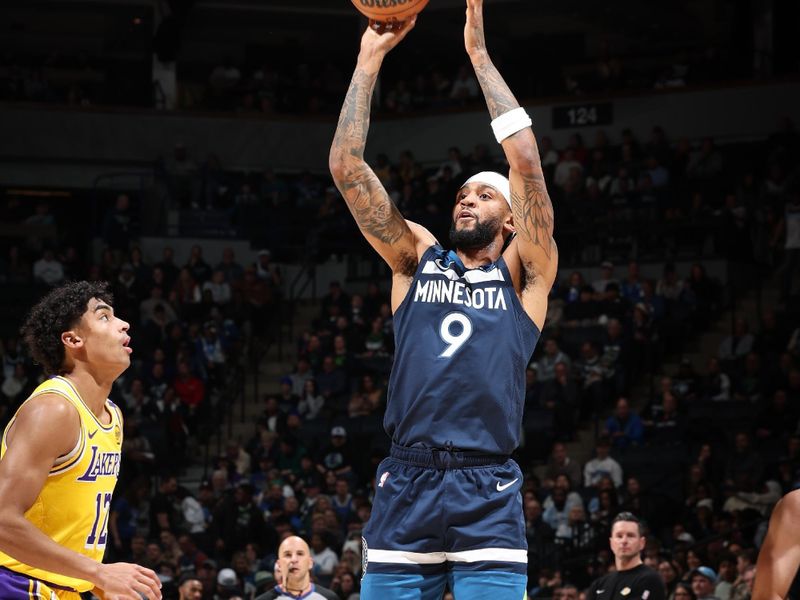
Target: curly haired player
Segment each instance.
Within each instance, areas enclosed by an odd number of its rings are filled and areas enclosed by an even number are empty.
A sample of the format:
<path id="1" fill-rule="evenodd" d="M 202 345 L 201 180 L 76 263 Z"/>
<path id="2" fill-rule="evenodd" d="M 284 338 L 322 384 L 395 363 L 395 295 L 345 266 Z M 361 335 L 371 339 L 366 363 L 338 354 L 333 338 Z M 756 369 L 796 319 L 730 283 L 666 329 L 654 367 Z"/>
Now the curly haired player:
<path id="1" fill-rule="evenodd" d="M 122 437 L 122 417 L 119 409 L 107 398 L 114 380 L 130 365 L 129 325 L 114 314 L 111 296 L 105 284 L 75 281 L 49 292 L 31 311 L 21 331 L 32 355 L 50 377 L 35 389 L 6 427 L 0 447 L 0 597 L 7 599 L 79 599 L 79 593 L 94 590 L 107 599 L 161 599 L 160 583 L 154 571 L 128 563 L 102 564 L 112 495 L 119 472 Z"/>

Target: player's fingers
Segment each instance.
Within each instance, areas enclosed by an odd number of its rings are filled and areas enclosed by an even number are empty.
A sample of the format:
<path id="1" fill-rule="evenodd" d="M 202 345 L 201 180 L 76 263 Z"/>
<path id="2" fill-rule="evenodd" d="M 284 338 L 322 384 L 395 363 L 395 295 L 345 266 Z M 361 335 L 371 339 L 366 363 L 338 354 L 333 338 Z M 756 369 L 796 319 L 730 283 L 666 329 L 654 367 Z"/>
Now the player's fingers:
<path id="1" fill-rule="evenodd" d="M 402 40 L 414 26 L 416 22 L 416 17 L 415 17 L 407 21 L 402 21 L 394 22 L 391 26 L 397 37 L 398 41 Z"/>
<path id="2" fill-rule="evenodd" d="M 151 600 L 155 600 L 152 595 L 152 591 L 144 581 L 141 581 L 137 578 L 133 578 L 135 579 L 128 584 L 129 589 L 137 595 L 143 596 Z"/>
<path id="3" fill-rule="evenodd" d="M 151 590 L 146 586 L 142 584 L 137 584 L 132 587 L 136 593 L 134 597 L 138 596 L 140 600 L 143 598 L 147 600 L 159 600 L 159 596 L 154 596 Z"/>
<path id="4" fill-rule="evenodd" d="M 149 585 L 153 587 L 153 584 L 158 591 L 162 586 L 161 582 L 155 572 L 150 569 L 141 566 L 137 566 L 138 570 L 138 575 L 137 579 L 141 581 L 143 576 L 145 582 Z"/>
<path id="5" fill-rule="evenodd" d="M 141 574 L 156 581 L 160 581 L 158 577 L 154 571 L 148 568 L 136 564 L 137 571 Z"/>
<path id="6" fill-rule="evenodd" d="M 140 575 L 136 579 L 138 586 L 134 588 L 140 592 L 145 594 L 150 600 L 161 600 L 160 582 L 156 579 L 155 581 L 146 576 Z"/>

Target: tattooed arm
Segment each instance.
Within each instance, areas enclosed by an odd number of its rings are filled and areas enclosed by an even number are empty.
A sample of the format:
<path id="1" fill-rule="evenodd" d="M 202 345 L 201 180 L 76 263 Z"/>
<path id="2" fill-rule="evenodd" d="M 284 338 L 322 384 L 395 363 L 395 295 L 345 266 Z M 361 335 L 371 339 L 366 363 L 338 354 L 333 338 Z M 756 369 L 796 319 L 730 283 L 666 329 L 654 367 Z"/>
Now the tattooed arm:
<path id="1" fill-rule="evenodd" d="M 419 237 L 427 232 L 419 226 L 411 227 L 391 200 L 377 176 L 365 161 L 363 156 L 369 124 L 371 100 L 379 71 L 385 54 L 402 40 L 415 23 L 412 19 L 402 29 L 380 33 L 371 26 L 364 32 L 356 67 L 342 109 L 329 157 L 329 165 L 335 184 L 342 194 L 361 231 L 372 246 L 389 265 L 396 276 L 412 276 L 417 264 Z"/>
<path id="2" fill-rule="evenodd" d="M 511 201 L 514 224 L 517 235 L 509 248 L 507 255 L 519 255 L 520 276 L 516 278 L 524 307 L 538 327 L 543 327 L 547 306 L 547 297 L 556 275 L 558 258 L 557 248 L 553 236 L 554 221 L 552 204 L 546 188 L 537 145 L 531 128 L 527 127 L 503 140 L 502 146 L 510 166 Z M 467 14 L 465 30 L 465 46 L 484 94 L 491 118 L 495 118 L 519 107 L 518 102 L 489 57 L 485 42 L 483 19 L 483 0 L 467 0 Z M 514 269 L 513 261 L 507 261 L 510 268 Z"/>

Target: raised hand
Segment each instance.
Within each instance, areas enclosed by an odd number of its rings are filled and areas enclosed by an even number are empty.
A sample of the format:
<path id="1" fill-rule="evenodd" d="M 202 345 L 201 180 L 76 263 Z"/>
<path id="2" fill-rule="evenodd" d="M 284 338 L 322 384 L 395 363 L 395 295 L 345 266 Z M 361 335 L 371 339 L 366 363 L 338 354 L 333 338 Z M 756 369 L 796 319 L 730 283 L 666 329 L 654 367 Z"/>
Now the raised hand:
<path id="1" fill-rule="evenodd" d="M 389 24 L 370 20 L 369 26 L 365 31 L 362 37 L 361 44 L 361 49 L 362 53 L 366 52 L 371 55 L 376 54 L 385 55 L 405 38 L 408 33 L 413 29 L 416 23 L 416 15 L 407 21 L 402 21 L 387 23 Z"/>
<path id="2" fill-rule="evenodd" d="M 104 600 L 141 600 L 141 594 L 149 600 L 161 600 L 161 584 L 155 572 L 142 566 L 129 563 L 100 564 L 96 585 L 103 593 Z"/>
<path id="3" fill-rule="evenodd" d="M 486 51 L 486 46 L 484 34 L 483 11 L 483 0 L 467 0 L 465 35 L 465 47 L 468 54 Z"/>

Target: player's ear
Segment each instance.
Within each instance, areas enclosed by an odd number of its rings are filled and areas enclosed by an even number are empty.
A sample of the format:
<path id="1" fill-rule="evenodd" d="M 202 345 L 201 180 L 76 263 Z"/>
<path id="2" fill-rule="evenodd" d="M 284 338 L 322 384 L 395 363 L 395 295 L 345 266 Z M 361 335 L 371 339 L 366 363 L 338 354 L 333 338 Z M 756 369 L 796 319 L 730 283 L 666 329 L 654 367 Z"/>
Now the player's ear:
<path id="1" fill-rule="evenodd" d="M 502 230 L 503 228 L 503 236 L 505 239 L 508 235 L 516 233 L 513 216 L 513 214 L 510 210 L 503 223 Z"/>
<path id="2" fill-rule="evenodd" d="M 76 349 L 83 346 L 83 337 L 74 329 L 62 332 L 61 339 L 62 343 L 68 348 Z"/>

